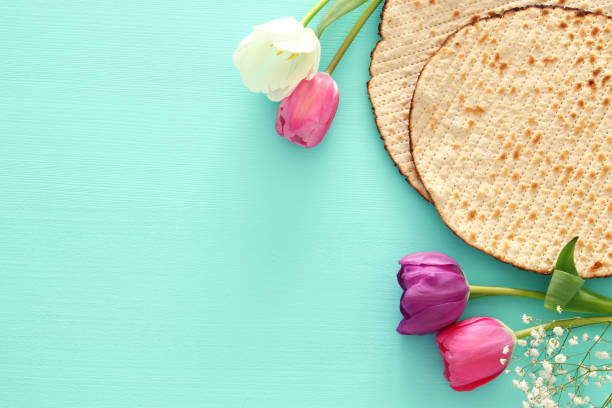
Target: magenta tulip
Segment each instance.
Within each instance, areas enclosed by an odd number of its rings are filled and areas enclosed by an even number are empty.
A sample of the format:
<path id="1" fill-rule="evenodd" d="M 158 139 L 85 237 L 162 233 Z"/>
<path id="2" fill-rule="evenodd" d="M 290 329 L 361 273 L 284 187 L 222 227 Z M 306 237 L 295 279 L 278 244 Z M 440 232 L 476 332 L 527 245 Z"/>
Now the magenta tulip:
<path id="1" fill-rule="evenodd" d="M 464 320 L 447 327 L 439 332 L 436 337 L 436 341 L 444 361 L 445 368 L 444 375 L 452 388 L 457 391 L 469 391 L 491 381 L 504 371 L 509 363 L 517 340 L 512 330 L 496 319 L 485 317 L 477 317 Z"/>
<path id="2" fill-rule="evenodd" d="M 461 268 L 454 259 L 444 254 L 435 252 L 423 252 L 408 255 L 402 258 L 399 262 L 401 266 L 397 276 L 399 284 L 404 290 L 400 303 L 400 310 L 404 317 L 397 329 L 398 333 L 408 335 L 433 333 L 453 323 L 460 317 L 466 306 L 469 296 L 469 286 Z"/>
<path id="3" fill-rule="evenodd" d="M 319 72 L 310 80 L 306 79 L 302 80 L 292 94 L 282 101 L 277 112 L 276 127 L 278 134 L 293 143 L 309 148 L 319 144 L 328 130 L 337 110 L 339 99 L 339 92 L 337 84 L 327 73 Z"/>

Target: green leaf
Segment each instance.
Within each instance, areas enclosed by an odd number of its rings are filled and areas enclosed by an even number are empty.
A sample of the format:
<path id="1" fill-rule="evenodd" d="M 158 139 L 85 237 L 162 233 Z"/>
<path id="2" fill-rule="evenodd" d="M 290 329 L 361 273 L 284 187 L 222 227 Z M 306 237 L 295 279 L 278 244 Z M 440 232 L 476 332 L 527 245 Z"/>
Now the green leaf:
<path id="1" fill-rule="evenodd" d="M 574 252 L 578 237 L 575 237 L 563 248 L 559 255 L 556 263 L 555 270 L 560 270 L 574 275 L 579 276 L 575 265 L 574 258 Z"/>
<path id="2" fill-rule="evenodd" d="M 564 307 L 572 301 L 572 300 L 580 290 L 584 284 L 584 280 L 578 276 L 561 270 L 554 270 L 550 283 L 548 287 L 544 301 L 544 307 L 551 310 L 555 310 L 557 306 Z"/>
<path id="3" fill-rule="evenodd" d="M 330 7 L 322 18 L 317 26 L 316 31 L 317 37 L 320 37 L 325 28 L 338 19 L 361 5 L 368 0 L 336 0 Z"/>
<path id="4" fill-rule="evenodd" d="M 565 310 L 574 312 L 583 313 L 606 314 L 612 314 L 612 298 L 605 296 L 582 287 L 578 292 L 565 307 Z"/>

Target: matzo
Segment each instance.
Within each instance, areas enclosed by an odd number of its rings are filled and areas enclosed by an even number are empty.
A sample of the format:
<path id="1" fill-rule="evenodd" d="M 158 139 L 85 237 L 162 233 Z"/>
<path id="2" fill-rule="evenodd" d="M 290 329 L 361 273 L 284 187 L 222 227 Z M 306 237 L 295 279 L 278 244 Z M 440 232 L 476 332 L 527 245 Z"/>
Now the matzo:
<path id="1" fill-rule="evenodd" d="M 427 60 L 441 45 L 447 36 L 472 20 L 515 7 L 536 4 L 559 4 L 612 14 L 612 0 L 517 0 L 387 0 L 383 11 L 380 29 L 382 38 L 373 52 L 370 72 L 372 76 L 368 88 L 379 131 L 385 142 L 385 147 L 400 171 L 417 191 L 428 200 L 429 196 L 415 170 L 410 150 L 408 119 L 410 104 L 417 77 Z"/>
<path id="2" fill-rule="evenodd" d="M 542 273 L 550 273 L 560 250 L 572 237 L 580 236 L 576 251 L 576 263 L 582 277 L 588 278 L 612 275 L 612 108 L 612 19 L 602 15 L 556 7 L 532 6 L 480 21 L 463 28 L 449 38 L 423 69 L 415 89 L 410 116 L 412 151 L 417 170 L 438 211 L 448 226 L 469 244 L 518 267 Z"/>

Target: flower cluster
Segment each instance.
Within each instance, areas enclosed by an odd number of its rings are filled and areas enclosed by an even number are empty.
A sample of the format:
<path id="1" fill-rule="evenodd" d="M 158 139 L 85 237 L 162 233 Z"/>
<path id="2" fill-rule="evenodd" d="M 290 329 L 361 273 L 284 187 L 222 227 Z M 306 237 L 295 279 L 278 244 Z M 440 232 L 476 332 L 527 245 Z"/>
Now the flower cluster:
<path id="1" fill-rule="evenodd" d="M 550 332 L 545 331 L 546 324 L 531 329 L 528 338 L 517 340 L 517 345 L 524 351 L 516 355 L 516 364 L 513 371 L 507 369 L 506 374 L 514 373 L 517 377 L 512 380 L 514 386 L 523 392 L 526 398 L 522 403 L 524 408 L 535 407 L 553 408 L 566 407 L 605 407 L 612 403 L 612 394 L 601 404 L 593 405 L 594 401 L 586 393 L 590 385 L 599 388 L 609 388 L 612 383 L 612 363 L 609 350 L 612 342 L 604 338 L 612 323 L 608 322 L 600 334 L 591 338 L 588 333 L 575 334 L 575 329 L 570 326 L 566 327 L 554 326 Z M 534 321 L 529 317 L 524 315 L 523 320 Z"/>
<path id="2" fill-rule="evenodd" d="M 455 260 L 444 254 L 433 252 L 408 254 L 399 261 L 400 267 L 397 277 L 403 292 L 400 302 L 400 310 L 403 316 L 397 330 L 402 335 L 420 335 L 438 332 L 435 338 L 444 362 L 444 376 L 455 391 L 470 391 L 494 379 L 503 372 L 511 373 L 507 368 L 516 352 L 517 346 L 527 349 L 515 359 L 527 363 L 515 369 L 520 378 L 514 380 L 514 385 L 525 393 L 527 399 L 523 406 L 553 408 L 572 405 L 560 405 L 561 395 L 569 396 L 571 404 L 577 406 L 589 404 L 590 398 L 584 394 L 584 388 L 590 381 L 596 386 L 602 387 L 610 380 L 610 342 L 603 337 L 612 322 L 612 316 L 583 317 L 558 320 L 514 332 L 501 321 L 488 317 L 477 317 L 458 321 L 470 298 L 494 295 L 510 295 L 545 299 L 549 294 L 512 288 L 470 286 L 462 269 Z M 575 361 L 581 353 L 568 353 L 567 349 L 579 345 L 579 337 L 573 334 L 573 328 L 592 324 L 605 324 L 606 328 L 602 334 L 591 339 L 586 333 L 582 337 L 582 342 L 593 341 L 591 346 L 580 361 Z M 598 306 L 608 307 L 612 300 L 593 293 L 587 293 L 594 301 L 584 301 L 585 296 L 577 301 L 569 300 L 562 305 L 548 307 L 562 314 L 565 306 L 571 309 L 596 310 Z M 533 317 L 523 314 L 522 321 L 526 324 L 539 323 Z M 563 290 L 563 286 L 552 285 L 555 291 Z M 558 381 L 561 375 L 566 375 L 565 381 Z M 553 299 L 561 299 L 556 294 Z M 568 254 L 573 258 L 573 251 Z M 596 363 L 593 358 L 601 360 Z"/>

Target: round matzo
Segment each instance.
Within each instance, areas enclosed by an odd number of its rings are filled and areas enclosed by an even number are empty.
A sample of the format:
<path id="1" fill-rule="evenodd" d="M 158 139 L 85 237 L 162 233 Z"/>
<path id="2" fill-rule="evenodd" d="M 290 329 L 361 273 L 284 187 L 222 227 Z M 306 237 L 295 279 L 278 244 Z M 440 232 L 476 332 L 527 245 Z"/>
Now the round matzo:
<path id="1" fill-rule="evenodd" d="M 511 8 L 533 4 L 557 4 L 605 13 L 612 13 L 612 0 L 432 0 L 387 0 L 381 18 L 380 34 L 382 38 L 374 50 L 370 67 L 371 78 L 368 88 L 379 131 L 385 143 L 385 147 L 400 171 L 417 191 L 428 200 L 429 196 L 415 170 L 410 150 L 408 116 L 415 83 L 419 73 L 428 59 L 441 45 L 448 35 L 474 19 L 497 13 Z"/>
<path id="2" fill-rule="evenodd" d="M 470 24 L 451 36 L 425 66 L 416 84 L 410 116 L 412 151 L 417 170 L 440 214 L 449 227 L 468 243 L 506 262 L 541 273 L 550 273 L 561 248 L 574 236 L 580 236 L 576 251 L 576 263 L 582 277 L 588 278 L 612 275 L 612 128 L 612 18 L 583 11 L 555 7 L 531 6 Z"/>

